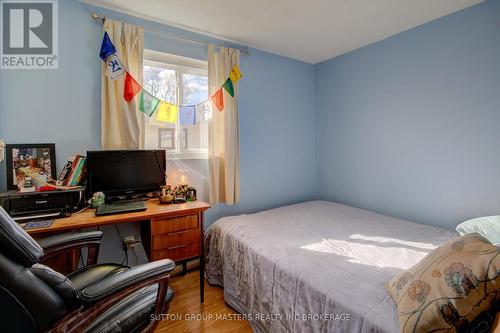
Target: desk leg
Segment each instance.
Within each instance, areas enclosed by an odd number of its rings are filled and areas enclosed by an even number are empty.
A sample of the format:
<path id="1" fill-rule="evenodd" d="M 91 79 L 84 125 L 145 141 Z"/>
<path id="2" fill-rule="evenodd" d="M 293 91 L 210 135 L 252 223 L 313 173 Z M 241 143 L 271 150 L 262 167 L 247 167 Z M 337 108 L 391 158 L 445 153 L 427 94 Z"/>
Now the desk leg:
<path id="1" fill-rule="evenodd" d="M 201 239 L 200 260 L 200 303 L 204 303 L 204 283 L 205 277 L 204 279 L 205 262 L 205 258 L 204 237 L 204 214 L 202 211 L 199 215 L 201 226 Z"/>

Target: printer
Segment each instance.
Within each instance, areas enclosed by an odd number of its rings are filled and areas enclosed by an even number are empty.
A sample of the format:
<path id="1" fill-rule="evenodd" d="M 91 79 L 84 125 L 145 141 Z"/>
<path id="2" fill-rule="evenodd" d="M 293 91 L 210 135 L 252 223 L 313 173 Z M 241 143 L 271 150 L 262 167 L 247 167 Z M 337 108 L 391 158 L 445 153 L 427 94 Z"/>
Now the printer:
<path id="1" fill-rule="evenodd" d="M 25 222 L 33 220 L 46 219 L 51 219 L 68 216 L 81 209 L 85 206 L 85 187 L 79 187 L 74 189 L 61 191 L 50 191 L 38 192 L 20 193 L 16 191 L 9 191 L 0 193 L 0 204 L 8 213 L 12 218 L 18 222 Z"/>

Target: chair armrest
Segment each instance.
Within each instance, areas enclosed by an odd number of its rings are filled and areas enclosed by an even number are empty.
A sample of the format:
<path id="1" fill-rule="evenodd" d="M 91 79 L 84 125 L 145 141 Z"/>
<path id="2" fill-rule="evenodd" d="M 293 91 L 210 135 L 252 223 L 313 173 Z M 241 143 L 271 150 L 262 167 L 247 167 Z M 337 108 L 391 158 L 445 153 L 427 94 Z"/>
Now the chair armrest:
<path id="1" fill-rule="evenodd" d="M 91 231 L 89 232 L 80 232 L 70 233 L 52 236 L 38 240 L 37 241 L 39 245 L 43 248 L 44 253 L 40 260 L 41 263 L 47 263 L 53 258 L 62 255 L 67 255 L 83 248 L 87 248 L 87 265 L 92 265 L 96 264 L 101 240 L 103 233 L 100 231 Z"/>
<path id="2" fill-rule="evenodd" d="M 46 332 L 53 333 L 66 332 L 71 333 L 84 331 L 92 322 L 115 304 L 141 289 L 154 284 L 159 284 L 155 305 L 154 315 L 148 327 L 143 330 L 143 332 L 153 332 L 158 322 L 158 317 L 166 311 L 165 299 L 167 294 L 170 275 L 168 274 L 175 268 L 175 264 L 172 260 L 164 259 L 135 267 L 113 276 L 107 278 L 81 290 L 79 294 L 82 306 L 61 319 L 50 329 Z"/>
<path id="3" fill-rule="evenodd" d="M 164 260 L 155 261 L 131 268 L 120 273 L 109 277 L 91 285 L 79 292 L 80 298 L 82 301 L 88 304 L 92 304 L 126 289 L 132 288 L 140 284 L 144 285 L 147 281 L 152 280 L 158 282 L 157 279 L 163 277 L 168 278 L 170 273 L 175 267 L 175 263 L 169 259 L 162 259 Z"/>
<path id="4" fill-rule="evenodd" d="M 70 233 L 52 236 L 45 238 L 37 240 L 38 244 L 45 250 L 49 250 L 51 248 L 71 245 L 75 243 L 90 242 L 100 242 L 102 238 L 103 233 L 100 231 L 91 231 L 89 232 L 82 232 Z"/>

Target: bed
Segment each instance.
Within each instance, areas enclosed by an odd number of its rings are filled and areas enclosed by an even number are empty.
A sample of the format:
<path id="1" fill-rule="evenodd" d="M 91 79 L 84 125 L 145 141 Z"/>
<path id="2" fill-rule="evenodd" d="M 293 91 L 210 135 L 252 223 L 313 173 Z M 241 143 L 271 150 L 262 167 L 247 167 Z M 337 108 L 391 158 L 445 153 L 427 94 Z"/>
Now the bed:
<path id="1" fill-rule="evenodd" d="M 246 215 L 222 218 L 209 227 L 206 234 L 206 272 L 209 283 L 224 286 L 224 300 L 239 312 L 245 314 L 255 332 L 399 332 L 399 327 L 395 307 L 384 286 L 389 279 L 402 270 L 410 267 L 439 245 L 457 236 L 456 232 L 415 223 L 332 202 L 313 201 Z"/>

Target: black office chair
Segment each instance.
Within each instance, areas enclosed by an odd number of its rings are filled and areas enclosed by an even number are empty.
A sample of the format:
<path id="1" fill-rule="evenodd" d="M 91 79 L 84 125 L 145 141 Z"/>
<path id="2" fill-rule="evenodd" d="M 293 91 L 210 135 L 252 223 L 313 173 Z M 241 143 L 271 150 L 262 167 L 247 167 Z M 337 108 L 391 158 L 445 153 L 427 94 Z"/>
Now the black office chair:
<path id="1" fill-rule="evenodd" d="M 38 243 L 11 219 L 4 209 L 0 207 L 0 319 L 1 330 L 5 332 L 129 332 L 152 331 L 160 318 L 168 309 L 168 305 L 173 296 L 173 292 L 168 286 L 169 274 L 175 267 L 174 262 L 168 259 L 153 262 L 131 268 L 116 264 L 102 264 L 87 266 L 65 276 L 40 263 L 44 258 L 44 249 L 53 254 L 62 249 L 69 249 L 74 243 L 77 248 L 88 244 L 95 249 L 102 237 L 102 233 L 98 231 L 55 236 L 46 239 Z"/>

